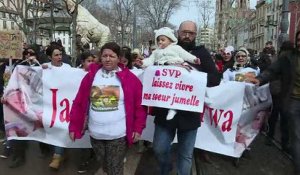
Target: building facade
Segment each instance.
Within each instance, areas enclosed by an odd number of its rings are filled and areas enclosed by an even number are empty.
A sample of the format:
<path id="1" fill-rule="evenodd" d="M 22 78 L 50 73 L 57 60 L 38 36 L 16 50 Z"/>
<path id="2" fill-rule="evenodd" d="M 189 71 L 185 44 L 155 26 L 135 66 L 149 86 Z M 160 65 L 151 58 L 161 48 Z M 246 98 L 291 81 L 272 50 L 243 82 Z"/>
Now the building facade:
<path id="1" fill-rule="evenodd" d="M 223 48 L 226 44 L 227 42 L 225 37 L 226 35 L 226 27 L 227 21 L 229 17 L 229 10 L 231 6 L 230 1 L 228 0 L 216 0 L 216 5 L 215 22 L 215 26 L 217 42 L 217 47 L 219 48 Z"/>
<path id="2" fill-rule="evenodd" d="M 290 17 L 290 22 L 289 35 L 290 41 L 295 42 L 294 39 L 295 39 L 295 35 L 299 30 L 300 32 L 300 2 L 296 0 L 291 0 L 289 5 Z"/>
<path id="3" fill-rule="evenodd" d="M 200 28 L 197 37 L 197 43 L 201 44 L 199 45 L 203 45 L 207 48 L 211 50 L 215 50 L 216 48 L 217 43 L 216 42 L 214 29 L 212 28 Z"/>
<path id="4" fill-rule="evenodd" d="M 254 48 L 254 50 L 260 51 L 264 48 L 265 44 L 265 19 L 267 12 L 267 7 L 266 2 L 265 0 L 261 0 L 257 2 L 256 9 L 256 14 L 255 25 L 256 25 L 254 37 L 255 37 Z"/>
<path id="5" fill-rule="evenodd" d="M 222 47 L 230 45 L 234 46 L 236 48 L 240 46 L 243 46 L 249 42 L 248 30 L 249 19 L 251 14 L 253 10 L 250 9 L 250 4 L 249 0 L 240 0 L 236 1 L 222 0 L 216 0 L 216 15 L 215 19 L 216 33 L 217 39 L 219 42 L 217 46 Z"/>
<path id="6" fill-rule="evenodd" d="M 54 35 L 55 41 L 61 40 L 63 47 L 64 47 L 67 54 L 70 54 L 72 50 L 72 46 L 71 35 L 69 31 L 55 31 Z"/>
<path id="7" fill-rule="evenodd" d="M 9 1 L 3 1 L 4 4 L 0 3 L 0 31 L 12 30 L 19 30 L 19 28 L 16 22 L 20 22 L 20 19 L 19 19 L 17 10 L 16 10 L 14 5 L 11 4 L 11 1 L 7 0 Z M 16 4 L 18 4 L 22 1 L 18 0 L 15 0 Z"/>

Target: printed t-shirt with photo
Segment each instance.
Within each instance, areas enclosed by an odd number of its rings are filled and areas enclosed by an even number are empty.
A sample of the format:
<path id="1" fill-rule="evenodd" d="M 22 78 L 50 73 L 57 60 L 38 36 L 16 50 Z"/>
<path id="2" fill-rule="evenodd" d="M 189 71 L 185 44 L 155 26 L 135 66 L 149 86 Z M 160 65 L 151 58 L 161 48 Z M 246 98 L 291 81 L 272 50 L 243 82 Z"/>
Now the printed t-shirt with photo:
<path id="1" fill-rule="evenodd" d="M 107 77 L 102 75 L 104 75 L 101 68 L 96 74 L 93 82 L 90 95 L 90 99 L 89 120 L 88 125 L 90 133 L 93 138 L 98 139 L 108 140 L 117 139 L 126 136 L 126 121 L 125 116 L 124 95 L 122 87 L 120 82 L 116 75 Z"/>

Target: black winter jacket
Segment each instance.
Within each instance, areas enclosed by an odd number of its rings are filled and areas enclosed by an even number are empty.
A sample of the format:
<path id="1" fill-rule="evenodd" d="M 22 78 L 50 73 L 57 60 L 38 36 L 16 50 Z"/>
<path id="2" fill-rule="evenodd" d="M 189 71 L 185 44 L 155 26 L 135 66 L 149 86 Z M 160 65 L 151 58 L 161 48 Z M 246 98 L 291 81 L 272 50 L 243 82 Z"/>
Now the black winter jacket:
<path id="1" fill-rule="evenodd" d="M 156 116 L 155 119 L 155 124 L 161 125 L 167 127 L 180 129 L 178 130 L 190 130 L 198 128 L 200 125 L 200 113 L 194 112 L 177 110 L 177 114 L 175 116 L 172 120 L 166 120 L 167 112 L 168 114 L 168 109 L 155 107 L 153 110 L 153 115 Z M 200 58 L 201 64 L 199 65 L 191 65 L 194 67 L 198 70 L 207 73 L 207 87 L 211 87 L 219 85 L 220 81 L 220 77 L 217 70 L 215 65 L 209 53 L 204 46 L 199 46 L 195 47 L 191 50 L 189 52 L 194 55 L 198 58 Z"/>
<path id="2" fill-rule="evenodd" d="M 276 79 L 278 77 L 280 77 L 281 83 L 281 90 L 280 97 L 282 106 L 281 107 L 285 110 L 287 109 L 289 105 L 289 101 L 293 87 L 295 79 L 296 72 L 297 60 L 300 55 L 300 52 L 295 49 L 295 50 L 292 51 L 288 51 L 280 55 L 277 61 L 270 65 L 271 66 L 256 78 L 260 80 L 260 84 L 262 85 Z"/>

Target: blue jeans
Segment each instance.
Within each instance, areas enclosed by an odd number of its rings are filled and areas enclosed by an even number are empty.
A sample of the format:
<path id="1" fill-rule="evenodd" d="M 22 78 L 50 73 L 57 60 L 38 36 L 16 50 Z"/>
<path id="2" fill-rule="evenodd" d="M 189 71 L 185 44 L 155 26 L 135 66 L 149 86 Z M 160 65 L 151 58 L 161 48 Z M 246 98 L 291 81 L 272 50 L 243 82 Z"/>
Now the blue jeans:
<path id="1" fill-rule="evenodd" d="M 62 147 L 54 146 L 54 153 L 62 156 L 64 153 L 64 148 Z"/>
<path id="2" fill-rule="evenodd" d="M 158 160 L 160 168 L 160 175 L 168 175 L 171 170 L 172 165 L 171 158 L 171 143 L 175 137 L 176 129 L 173 129 L 158 125 L 155 125 L 155 130 L 153 143 L 153 147 L 156 157 Z M 178 130 L 177 133 L 178 142 L 177 165 L 177 174 L 180 175 L 189 175 L 191 171 L 193 154 L 193 151 L 195 143 L 197 131 L 197 129 L 193 129 L 195 130 L 190 130 L 182 131 Z"/>
<path id="3" fill-rule="evenodd" d="M 300 100 L 297 100 L 291 99 L 289 109 L 290 123 L 289 121 L 291 132 L 291 144 L 293 161 L 295 169 L 296 174 L 300 174 Z"/>

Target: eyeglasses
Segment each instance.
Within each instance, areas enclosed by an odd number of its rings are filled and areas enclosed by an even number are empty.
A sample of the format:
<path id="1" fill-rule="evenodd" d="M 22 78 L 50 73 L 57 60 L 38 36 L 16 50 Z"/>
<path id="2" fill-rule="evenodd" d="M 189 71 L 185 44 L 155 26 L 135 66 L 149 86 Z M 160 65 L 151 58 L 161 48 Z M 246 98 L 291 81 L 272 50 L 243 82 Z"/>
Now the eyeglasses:
<path id="1" fill-rule="evenodd" d="M 180 31 L 180 35 L 185 36 L 188 34 L 191 36 L 195 36 L 196 34 L 197 33 L 193 31 L 183 30 L 185 31 Z"/>
<path id="2" fill-rule="evenodd" d="M 243 58 L 247 56 L 245 55 L 238 55 L 235 57 L 240 58 L 238 57 L 243 57 Z"/>

